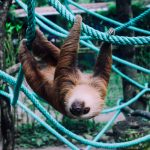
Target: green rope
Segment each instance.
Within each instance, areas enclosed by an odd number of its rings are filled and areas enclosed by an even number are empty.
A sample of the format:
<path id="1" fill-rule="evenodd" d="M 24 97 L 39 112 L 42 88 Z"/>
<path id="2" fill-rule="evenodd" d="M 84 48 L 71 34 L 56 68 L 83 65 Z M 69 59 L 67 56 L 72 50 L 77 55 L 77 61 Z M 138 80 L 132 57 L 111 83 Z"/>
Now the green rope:
<path id="1" fill-rule="evenodd" d="M 65 143 L 72 149 L 77 150 L 79 150 L 76 146 L 69 141 L 61 135 L 59 133 L 46 123 L 28 108 L 22 103 L 18 100 L 17 103 L 18 106 L 22 108 L 22 110 L 24 110 L 26 112 L 37 121 L 41 123 L 40 124 L 44 127 L 51 133 L 55 136 L 61 141 Z M 13 95 L 12 89 L 9 87 L 9 94 L 5 92 L 0 90 L 0 94 L 6 97 L 11 101 L 11 98 Z"/>
<path id="2" fill-rule="evenodd" d="M 121 112 L 121 110 L 118 110 L 115 114 L 111 119 L 105 126 L 97 135 L 93 140 L 95 142 L 99 140 L 100 140 L 100 139 L 107 130 L 113 123 L 119 115 Z M 120 99 L 117 103 L 118 107 L 120 105 L 121 101 Z M 91 148 L 91 146 L 87 146 L 86 150 L 90 150 Z"/>
<path id="3" fill-rule="evenodd" d="M 48 32 L 55 35 L 60 37 L 62 38 L 66 38 L 68 34 L 68 31 L 65 30 L 59 26 L 49 20 L 43 16 L 42 16 L 37 13 L 36 12 L 36 15 L 38 18 L 36 18 L 37 25 L 38 24 Z M 147 69 L 134 64 L 127 61 L 121 59 L 115 56 L 113 56 L 113 60 L 117 61 L 118 62 L 133 68 L 141 71 L 145 73 L 150 74 L 150 70 Z M 99 51 L 99 47 L 98 49 L 97 47 L 87 43 L 88 42 L 86 42 L 82 40 L 80 40 L 80 42 L 81 44 L 86 46 L 87 47 L 88 47 L 93 50 L 97 52 Z M 26 5 L 23 4 L 20 0 L 16 0 L 19 5 L 26 11 Z M 45 24 L 41 21 L 43 21 L 48 24 L 57 29 L 59 31 L 56 31 L 49 27 Z M 37 19 L 40 18 L 42 20 Z M 80 38 L 83 39 L 85 38 Z"/>
<path id="4" fill-rule="evenodd" d="M 0 70 L 0 79 L 1 79 L 7 82 L 12 86 L 15 86 L 14 94 L 11 89 L 9 94 L 3 91 L 0 91 L 0 94 L 10 98 L 10 101 L 13 97 L 12 105 L 16 103 L 24 110 L 28 113 L 40 123 L 49 131 L 54 135 L 60 140 L 62 141 L 72 149 L 75 150 L 80 150 L 77 147 L 61 135 L 42 120 L 24 105 L 21 102 L 17 101 L 19 94 L 20 90 L 24 92 L 25 94 L 32 102 L 43 115 L 47 119 L 54 124 L 57 128 L 70 137 L 86 145 L 90 145 L 86 148 L 88 149 L 91 147 L 89 146 L 107 148 L 111 149 L 118 148 L 123 148 L 135 145 L 150 140 L 150 135 L 145 136 L 131 141 L 119 143 L 110 143 L 96 142 L 112 124 L 121 111 L 121 109 L 129 105 L 138 100 L 140 96 L 147 92 L 150 92 L 150 88 L 142 85 L 130 78 L 121 72 L 114 66 L 112 66 L 112 69 L 121 76 L 142 90 L 134 97 L 129 100 L 129 101 L 122 104 L 118 101 L 117 106 L 109 109 L 103 110 L 102 113 L 108 113 L 113 111 L 117 111 L 114 116 L 98 134 L 92 142 L 79 136 L 73 133 L 64 127 L 48 113 L 46 109 L 40 104 L 37 98 L 36 94 L 30 91 L 22 84 L 23 78 L 23 73 L 21 68 L 17 80 Z M 64 38 L 67 36 L 68 32 L 55 24 L 49 21 L 43 17 L 37 14 L 35 14 L 34 9 L 35 5 L 34 1 L 28 1 L 28 18 L 27 41 L 27 45 L 30 50 L 30 45 L 35 36 L 35 16 L 37 16 L 36 19 L 37 23 L 43 27 L 48 31 L 59 36 Z M 124 42 L 119 40 L 124 40 L 125 37 L 117 36 L 110 36 L 110 40 L 105 33 L 99 32 L 84 24 L 83 25 L 83 29 L 85 33 L 91 35 L 89 36 L 82 36 L 80 41 L 83 45 L 87 46 L 96 51 L 100 50 L 93 45 L 91 45 L 83 40 L 91 39 L 91 36 L 94 38 L 96 34 L 98 39 L 103 39 L 104 41 L 108 41 L 113 43 L 126 45 L 129 44 L 135 45 L 136 42 L 142 44 L 147 44 L 149 37 L 137 37 L 129 38 L 128 36 Z M 72 22 L 74 21 L 74 16 L 69 14 L 69 12 L 58 2 L 60 1 L 55 0 L 55 2 L 51 1 L 55 7 L 59 10 L 62 15 Z M 119 31 L 127 28 L 135 28 L 133 27 L 128 27 L 132 24 L 135 23 L 149 13 L 149 9 L 143 13 L 125 24 L 121 24 L 120 26 L 115 29 Z M 150 70 L 144 68 L 128 62 L 114 56 L 113 55 L 113 59 L 117 61 L 135 69 L 138 69 L 146 73 L 150 74 Z M 41 21 L 42 20 L 58 30 L 58 31 L 51 29 Z M 18 0 L 16 0 L 22 7 L 26 6 Z M 116 40 L 112 41 L 113 37 Z"/>
<path id="5" fill-rule="evenodd" d="M 32 49 L 31 48 L 30 46 L 32 42 L 35 37 L 35 24 L 36 26 L 35 17 L 35 10 L 34 12 L 35 4 L 35 0 L 29 0 L 27 1 L 28 9 L 28 19 L 27 17 L 28 21 L 27 19 L 28 23 L 28 27 L 26 32 L 27 44 L 26 42 L 28 49 Z M 16 105 L 19 95 L 20 88 L 24 78 L 23 69 L 22 71 L 22 67 L 21 65 L 19 71 L 16 85 L 14 89 L 14 95 L 11 102 L 13 106 Z"/>
<path id="6" fill-rule="evenodd" d="M 58 36 L 59 35 L 60 37 L 65 38 L 66 37 L 66 35 L 64 35 L 64 34 L 60 33 L 57 32 L 57 31 L 54 31 L 54 30 L 47 28 L 47 26 L 41 22 L 41 21 L 37 19 L 37 23 L 41 26 L 47 29 L 46 30 L 48 30 L 50 32 Z M 47 23 L 51 24 L 52 26 L 55 26 L 54 23 L 52 23 L 52 22 L 48 21 L 48 19 L 44 18 L 44 20 Z M 36 15 L 39 18 L 43 20 L 43 16 L 40 16 L 39 14 L 36 13 Z M 81 37 L 81 39 L 86 39 L 90 37 L 86 37 L 86 36 Z M 60 29 L 60 27 L 58 25 L 57 28 L 59 28 Z M 21 2 L 19 2 L 19 5 Z M 22 4 L 21 4 L 22 5 Z M 23 6 L 24 7 L 24 6 Z M 25 9 L 25 8 L 24 8 Z"/>
<path id="7" fill-rule="evenodd" d="M 150 36 L 145 36 L 133 37 L 117 36 L 118 35 L 114 36 L 114 35 L 109 36 L 109 37 L 108 39 L 107 34 L 94 29 L 89 26 L 84 24 L 83 22 L 82 24 L 82 28 L 84 32 L 88 35 L 89 35 L 94 38 L 100 40 L 107 42 L 111 42 L 112 44 L 127 45 L 140 45 L 149 44 L 150 42 Z M 57 0 L 49 0 L 49 2 L 61 15 L 69 21 L 73 23 L 74 21 L 74 17 L 61 3 Z M 146 12 L 149 13 L 150 11 Z"/>
<path id="8" fill-rule="evenodd" d="M 145 30 L 141 29 L 140 29 L 136 27 L 130 26 L 133 24 L 134 24 L 142 18 L 149 14 L 149 9 L 144 12 L 140 15 L 133 19 L 132 19 L 128 22 L 126 24 L 122 23 L 119 22 L 106 17 L 97 13 L 90 11 L 87 9 L 76 3 L 71 0 L 65 0 L 69 3 L 78 8 L 84 11 L 89 14 L 93 15 L 93 16 L 97 17 L 97 18 L 110 23 L 115 25 L 119 26 L 124 29 L 126 28 L 140 33 L 150 35 L 150 31 Z M 118 29 L 121 30 L 123 29 Z"/>
<path id="9" fill-rule="evenodd" d="M 50 121 L 60 130 L 64 133 L 72 138 L 76 139 L 76 140 L 81 142 L 82 143 L 87 145 L 91 145 L 95 147 L 109 148 L 110 149 L 117 148 L 121 147 L 119 148 L 127 147 L 138 144 L 138 143 L 148 141 L 150 140 L 150 135 L 145 136 L 132 141 L 120 143 L 115 143 L 109 144 L 111 143 L 94 142 L 90 141 L 79 136 L 73 133 L 65 128 L 50 115 L 47 111 L 39 102 L 34 96 L 26 87 L 22 85 L 21 89 L 25 94 L 39 110 L 44 116 L 45 117 Z M 16 83 L 15 79 L 4 72 L 2 71 L 0 71 L 0 78 L 12 85 L 12 86 L 16 84 Z M 148 91 L 150 91 L 150 88 L 146 89 L 144 89 L 139 95 L 134 98 L 134 100 L 131 99 L 132 101 L 133 102 L 137 100 L 142 94 Z M 130 99 L 129 102 L 127 102 L 121 105 L 119 105 L 119 107 L 127 103 L 130 104 L 131 104 Z M 114 108 L 116 109 L 109 109 L 112 111 L 118 109 Z M 110 112 L 107 109 L 106 113 Z"/>
<path id="10" fill-rule="evenodd" d="M 112 67 L 113 71 L 114 71 L 118 74 L 123 78 L 130 82 L 131 84 L 141 89 L 144 89 L 146 87 L 142 85 L 136 81 L 130 78 L 120 71 L 118 71 L 120 70 L 116 68 L 115 65 L 112 65 Z"/>
<path id="11" fill-rule="evenodd" d="M 122 30 L 127 28 L 129 26 L 135 24 L 143 18 L 150 14 L 150 9 L 148 9 L 142 13 L 138 16 L 134 18 L 130 19 L 130 21 L 120 26 L 115 29 L 116 32 L 122 31 Z"/>
<path id="12" fill-rule="evenodd" d="M 35 0 L 27 0 L 28 12 L 27 10 L 28 14 L 28 18 L 27 23 L 28 21 L 28 27 L 26 32 L 27 46 L 29 50 L 30 48 L 30 46 L 35 37 L 35 28 L 36 24 L 35 17 Z"/>

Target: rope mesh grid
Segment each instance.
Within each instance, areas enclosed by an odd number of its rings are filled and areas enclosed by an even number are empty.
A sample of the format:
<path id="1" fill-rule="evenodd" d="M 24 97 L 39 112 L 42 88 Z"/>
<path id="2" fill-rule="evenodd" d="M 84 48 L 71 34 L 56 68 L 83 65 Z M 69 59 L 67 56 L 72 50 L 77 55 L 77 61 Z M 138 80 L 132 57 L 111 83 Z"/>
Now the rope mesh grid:
<path id="1" fill-rule="evenodd" d="M 56 127 L 64 133 L 74 139 L 81 142 L 82 143 L 87 145 L 91 145 L 95 147 L 99 147 L 111 149 L 116 148 L 120 148 L 127 147 L 138 144 L 138 143 L 143 142 L 150 140 L 150 135 L 145 136 L 132 141 L 120 143 L 110 143 L 94 142 L 90 141 L 79 136 L 73 133 L 67 129 L 65 128 L 50 115 L 47 111 L 39 102 L 29 90 L 23 85 L 22 84 L 21 89 L 24 93 L 33 103 L 46 118 L 47 119 L 52 122 L 55 126 Z M 16 80 L 14 78 L 2 71 L 0 71 L 0 78 L 7 82 L 11 85 L 14 86 L 16 84 Z M 145 89 L 147 90 L 143 92 L 149 92 L 150 90 L 150 89 Z M 109 112 L 109 109 L 105 111 Z M 137 96 L 140 97 L 141 95 L 141 94 Z M 137 98 L 136 101 L 138 100 Z M 131 101 L 130 103 L 132 103 Z"/>
<path id="2" fill-rule="evenodd" d="M 147 92 L 150 92 L 150 88 L 142 85 L 132 79 L 121 72 L 113 65 L 112 69 L 121 76 L 142 90 L 134 97 L 127 102 L 120 105 L 120 99 L 118 102 L 117 106 L 103 111 L 102 113 L 108 113 L 113 111 L 117 111 L 114 116 L 98 134 L 93 141 L 88 140 L 81 137 L 73 133 L 65 128 L 50 115 L 47 111 L 39 102 L 35 95 L 30 91 L 22 84 L 23 78 L 23 72 L 20 66 L 20 71 L 17 79 L 15 79 L 9 75 L 4 72 L 0 70 L 0 78 L 15 87 L 14 93 L 11 89 L 9 93 L 3 92 L 5 91 L 0 91 L 0 94 L 4 96 L 9 97 L 10 101 L 13 105 L 17 104 L 25 111 L 28 113 L 40 123 L 49 131 L 54 135 L 60 140 L 62 141 L 72 149 L 75 150 L 79 150 L 79 148 L 65 138 L 43 121 L 24 105 L 19 101 L 17 101 L 19 94 L 20 90 L 24 92 L 25 94 L 46 118 L 50 121 L 60 130 L 67 135 L 76 140 L 86 145 L 88 145 L 87 150 L 91 148 L 91 146 L 95 147 L 99 147 L 111 149 L 118 148 L 128 147 L 134 145 L 150 140 L 150 135 L 145 136 L 131 141 L 119 143 L 110 143 L 96 142 L 105 132 L 107 129 L 114 121 L 120 113 L 121 109 L 129 105 L 138 100 L 138 98 Z M 87 43 L 83 40 L 87 39 L 96 38 L 96 39 L 110 42 L 114 44 L 131 45 L 140 45 L 149 44 L 150 40 L 150 36 L 136 37 L 110 36 L 108 37 L 106 33 L 100 32 L 88 26 L 83 23 L 82 27 L 84 32 L 89 36 L 82 36 L 80 42 L 82 44 L 89 47 L 93 50 L 98 51 L 98 49 L 92 44 Z M 34 12 L 35 6 L 35 0 L 28 0 L 27 4 L 28 12 L 28 26 L 26 38 L 27 38 L 27 45 L 30 50 L 30 45 L 35 36 L 35 18 L 37 23 L 43 27 L 51 33 L 64 38 L 67 36 L 68 32 L 42 16 Z M 59 13 L 69 21 L 74 22 L 74 16 L 57 0 L 49 0 L 49 1 Z M 149 14 L 150 10 L 149 9 L 143 13 L 135 18 L 134 18 L 125 24 L 116 24 L 121 25 L 115 29 L 120 31 L 126 28 L 133 29 L 131 30 L 142 32 L 142 30 L 134 27 L 129 26 L 135 23 L 140 19 Z M 146 73 L 150 74 L 150 70 L 144 68 L 125 61 L 113 56 L 113 59 L 117 61 L 135 69 L 138 69 Z M 26 5 L 19 0 L 15 0 L 19 5 L 25 9 L 26 9 Z M 52 29 L 44 24 L 44 22 L 48 22 L 54 29 Z M 67 0 L 69 1 L 65 4 L 72 3 L 72 0 Z M 144 33 L 150 33 L 149 31 L 144 30 L 143 34 Z"/>
<path id="3" fill-rule="evenodd" d="M 98 40 L 106 41 L 107 42 L 111 42 L 112 44 L 129 45 L 140 45 L 149 44 L 150 42 L 150 36 L 131 37 L 119 36 L 110 35 L 108 39 L 107 34 L 94 29 L 89 26 L 84 24 L 83 22 L 82 25 L 82 30 L 88 35 L 89 35 L 94 38 Z M 61 15 L 69 21 L 73 23 L 74 21 L 74 16 L 57 0 L 49 0 L 49 2 Z M 146 12 L 148 14 L 150 11 Z"/>
<path id="4" fill-rule="evenodd" d="M 65 4 L 68 4 L 69 3 L 74 6 L 88 13 L 89 14 L 94 16 L 97 17 L 97 18 L 102 20 L 108 22 L 117 26 L 121 26 L 116 30 L 122 30 L 122 28 L 124 29 L 128 29 L 144 34 L 150 35 L 150 31 L 144 30 L 145 29 L 140 29 L 136 27 L 131 26 L 132 24 L 136 25 L 134 24 L 142 18 L 149 14 L 150 9 L 149 9 L 145 11 L 141 14 L 135 18 L 132 19 L 128 22 L 124 24 L 114 20 L 106 17 L 104 16 L 91 11 L 90 11 L 87 9 L 79 5 L 73 1 L 71 0 L 65 0 L 65 1 L 69 2 Z"/>

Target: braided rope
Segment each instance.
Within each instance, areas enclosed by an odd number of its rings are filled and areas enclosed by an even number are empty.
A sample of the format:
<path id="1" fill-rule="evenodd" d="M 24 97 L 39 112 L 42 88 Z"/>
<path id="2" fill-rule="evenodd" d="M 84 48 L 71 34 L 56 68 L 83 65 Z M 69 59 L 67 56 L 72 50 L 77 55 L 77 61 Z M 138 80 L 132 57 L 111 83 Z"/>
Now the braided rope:
<path id="1" fill-rule="evenodd" d="M 150 9 L 149 11 L 149 9 L 144 12 L 140 15 L 135 18 L 131 19 L 130 21 L 126 23 L 126 25 L 123 23 L 121 23 L 112 19 L 106 17 L 97 13 L 90 11 L 87 9 L 83 7 L 71 0 L 64 0 L 66 1 L 72 5 L 84 11 L 89 14 L 94 16 L 97 17 L 97 18 L 102 20 L 108 22 L 117 26 L 121 26 L 120 27 L 122 26 L 122 28 L 130 29 L 130 30 L 138 32 L 144 34 L 150 35 L 150 31 L 144 30 L 145 29 L 140 29 L 136 27 L 130 25 L 134 24 L 142 18 L 149 14 Z M 121 30 L 123 29 L 118 29 Z"/>
<path id="2" fill-rule="evenodd" d="M 35 24 L 36 26 L 35 17 L 35 9 L 34 11 L 35 5 L 35 0 L 28 0 L 27 2 L 28 8 L 27 6 L 28 10 L 27 12 L 28 14 L 28 19 L 27 17 L 28 21 L 27 19 L 28 23 L 28 27 L 26 33 L 27 42 L 26 42 L 28 49 L 31 49 L 30 46 L 32 42 L 35 37 Z M 16 85 L 14 89 L 14 95 L 11 102 L 13 106 L 16 105 L 19 95 L 20 88 L 24 78 L 23 69 L 22 71 L 22 67 L 21 65 L 19 71 Z"/>
<path id="3" fill-rule="evenodd" d="M 115 31 L 117 32 L 127 28 L 129 26 L 135 24 L 143 18 L 150 14 L 150 9 L 148 9 L 142 13 L 138 16 L 134 18 L 133 18 L 128 22 L 119 27 L 117 27 Z"/>
<path id="4" fill-rule="evenodd" d="M 35 17 L 35 0 L 28 0 L 27 3 L 28 9 L 27 13 L 28 11 L 28 18 L 27 23 L 28 21 L 28 27 L 26 32 L 27 44 L 28 48 L 30 48 L 30 46 L 35 37 L 35 28 L 36 24 Z"/>
<path id="5" fill-rule="evenodd" d="M 62 38 L 66 38 L 68 34 L 68 31 L 67 31 L 61 27 L 52 22 L 43 16 L 42 16 L 37 13 L 35 13 L 37 17 L 36 16 L 36 20 L 37 24 L 38 24 L 48 32 L 51 34 L 55 35 Z M 130 67 L 141 71 L 145 73 L 150 74 L 150 70 L 147 69 L 142 67 L 129 62 L 119 58 L 115 56 L 113 56 L 113 60 L 117 61 L 117 62 L 121 63 Z M 88 47 L 93 50 L 97 52 L 100 51 L 98 50 L 100 49 L 95 46 L 87 43 L 88 42 L 83 41 L 83 39 L 87 39 L 86 37 L 88 36 L 83 36 L 85 37 L 81 37 L 80 43 L 85 46 Z M 27 11 L 27 9 L 26 5 L 19 0 L 16 0 L 17 3 L 26 11 Z M 47 24 L 49 25 L 56 29 L 56 30 L 55 30 L 51 28 L 46 25 Z M 45 25 L 42 21 L 43 21 L 46 23 Z M 56 31 L 57 29 L 59 31 Z M 39 20 L 40 19 L 42 20 Z"/>
<path id="6" fill-rule="evenodd" d="M 22 110 L 24 110 L 26 112 L 37 121 L 40 122 L 41 125 L 46 128 L 46 129 L 60 140 L 64 142 L 66 144 L 72 149 L 74 150 L 78 150 L 78 148 L 73 144 L 65 138 L 59 133 L 55 130 L 49 125 L 45 122 L 32 111 L 28 108 L 21 102 L 18 100 L 17 103 L 18 106 L 22 108 Z M 13 96 L 13 92 L 11 88 L 9 86 L 9 93 L 7 93 L 3 91 L 0 90 L 0 94 L 6 97 L 11 101 L 11 97 Z"/>
<path id="7" fill-rule="evenodd" d="M 22 84 L 21 89 L 24 93 L 32 102 L 38 109 L 43 115 L 47 119 L 52 123 L 60 130 L 67 135 L 76 140 L 81 142 L 82 144 L 89 145 L 96 147 L 108 148 L 110 149 L 117 148 L 121 148 L 128 147 L 134 145 L 135 145 L 142 142 L 149 141 L 150 139 L 150 135 L 147 135 L 143 137 L 139 138 L 138 139 L 127 142 L 117 143 L 111 143 L 95 142 L 85 139 L 75 134 L 64 127 L 50 115 L 47 111 L 39 102 L 29 90 L 23 85 Z M 14 78 L 2 71 L 0 71 L 0 78 L 12 85 L 12 86 L 16 84 L 16 80 Z M 136 97 L 137 99 L 135 100 L 137 100 L 139 99 L 137 98 L 141 96 L 143 92 L 149 91 L 150 89 L 145 89 L 147 90 L 142 91 L 142 93 Z M 120 105 L 116 107 L 119 107 L 123 105 L 121 105 Z M 107 109 L 106 112 L 108 113 Z M 124 105 L 125 104 L 127 103 L 122 104 Z M 115 108 L 114 110 L 116 110 Z"/>
<path id="8" fill-rule="evenodd" d="M 121 110 L 118 110 L 115 114 L 111 119 L 105 126 L 96 136 L 93 140 L 95 142 L 99 140 L 100 140 L 100 139 L 107 130 L 113 123 L 119 115 L 121 112 Z M 120 99 L 117 103 L 118 107 L 120 105 L 121 101 Z M 87 146 L 86 150 L 90 150 L 91 146 Z"/>
<path id="9" fill-rule="evenodd" d="M 112 35 L 108 38 L 107 34 L 94 29 L 91 27 L 82 23 L 82 30 L 88 35 L 98 40 L 101 40 L 107 42 L 111 42 L 112 44 L 127 45 L 142 45 L 149 44 L 150 42 L 150 36 L 146 36 L 132 37 L 119 36 L 115 35 L 117 36 Z M 69 21 L 73 23 L 74 21 L 74 17 L 61 3 L 57 0 L 49 0 L 49 2 L 61 15 Z M 149 13 L 150 11 L 146 12 Z"/>

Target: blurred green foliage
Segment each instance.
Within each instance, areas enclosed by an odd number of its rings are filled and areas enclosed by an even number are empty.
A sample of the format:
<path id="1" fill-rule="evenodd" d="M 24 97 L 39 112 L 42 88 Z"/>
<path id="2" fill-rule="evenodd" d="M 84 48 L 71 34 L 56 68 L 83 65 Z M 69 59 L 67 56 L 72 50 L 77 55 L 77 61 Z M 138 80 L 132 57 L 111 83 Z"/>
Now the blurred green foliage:
<path id="1" fill-rule="evenodd" d="M 23 124 L 18 127 L 16 131 L 16 148 L 20 148 L 21 147 L 26 149 L 27 148 L 37 148 L 52 145 L 62 145 L 62 142 L 60 141 L 54 136 L 49 132 L 41 125 L 36 122 L 34 125 L 34 127 L 30 124 Z M 88 139 L 92 140 L 94 136 L 96 136 L 98 131 L 102 129 L 105 124 L 106 123 L 97 123 L 93 120 L 76 120 L 70 119 L 66 117 L 63 117 L 62 122 L 59 123 L 61 123 L 71 131 Z M 68 139 L 72 142 L 77 143 L 77 141 L 72 140 L 74 139 Z M 51 127 L 56 128 L 52 125 L 54 124 L 49 123 Z M 64 137 L 68 138 L 67 135 L 65 135 L 61 133 Z"/>
<path id="2" fill-rule="evenodd" d="M 15 64 L 17 59 L 18 50 L 18 46 L 19 40 L 21 37 L 22 29 L 22 25 L 20 24 L 14 24 L 11 22 L 7 22 L 5 28 L 6 33 L 6 37 L 4 42 L 4 46 L 5 60 L 5 68 L 7 68 Z"/>

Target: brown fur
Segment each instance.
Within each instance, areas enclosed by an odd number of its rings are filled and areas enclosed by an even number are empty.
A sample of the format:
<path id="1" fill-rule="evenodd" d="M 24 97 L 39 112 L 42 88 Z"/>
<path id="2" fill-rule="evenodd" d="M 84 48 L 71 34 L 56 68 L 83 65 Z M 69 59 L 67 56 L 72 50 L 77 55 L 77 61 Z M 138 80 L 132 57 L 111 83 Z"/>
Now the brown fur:
<path id="1" fill-rule="evenodd" d="M 42 32 L 37 29 L 36 33 L 36 37 L 32 44 L 32 48 L 33 54 L 27 49 L 26 44 L 26 40 L 23 40 L 20 45 L 19 59 L 22 65 L 23 70 L 27 81 L 33 90 L 42 97 L 49 102 L 52 106 L 63 114 L 68 115 L 68 113 L 65 108 L 69 100 L 77 86 L 84 85 L 88 87 L 96 90 L 99 94 L 99 100 L 100 106 L 99 104 L 100 110 L 103 105 L 106 92 L 111 70 L 112 59 L 111 46 L 109 43 L 104 43 L 101 48 L 101 52 L 99 53 L 93 74 L 88 75 L 82 73 L 76 66 L 77 62 L 77 51 L 79 46 L 79 42 L 81 26 L 82 19 L 80 16 L 76 16 L 75 22 L 67 38 L 61 48 L 61 50 L 55 46 L 45 38 Z M 33 55 L 41 59 L 38 62 Z M 97 111 L 94 115 L 89 116 L 89 118 L 97 115 Z"/>

